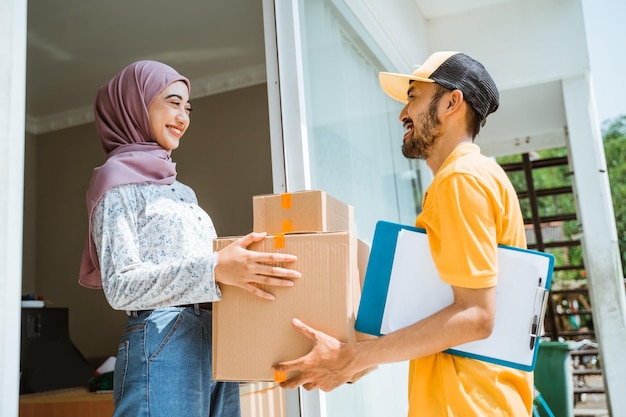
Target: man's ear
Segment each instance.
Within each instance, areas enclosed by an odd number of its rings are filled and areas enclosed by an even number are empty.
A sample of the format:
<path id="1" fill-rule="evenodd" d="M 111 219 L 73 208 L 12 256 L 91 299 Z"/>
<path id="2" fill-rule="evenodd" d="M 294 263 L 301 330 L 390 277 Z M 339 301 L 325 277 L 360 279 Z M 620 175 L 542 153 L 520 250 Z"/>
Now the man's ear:
<path id="1" fill-rule="evenodd" d="M 443 105 L 445 109 L 443 112 L 442 116 L 457 116 L 465 113 L 463 103 L 464 103 L 463 94 L 460 90 L 453 90 L 442 99 Z"/>
<path id="2" fill-rule="evenodd" d="M 448 96 L 448 104 L 447 109 L 449 110 L 453 110 L 456 108 L 460 107 L 463 101 L 463 93 L 459 90 L 452 90 Z"/>

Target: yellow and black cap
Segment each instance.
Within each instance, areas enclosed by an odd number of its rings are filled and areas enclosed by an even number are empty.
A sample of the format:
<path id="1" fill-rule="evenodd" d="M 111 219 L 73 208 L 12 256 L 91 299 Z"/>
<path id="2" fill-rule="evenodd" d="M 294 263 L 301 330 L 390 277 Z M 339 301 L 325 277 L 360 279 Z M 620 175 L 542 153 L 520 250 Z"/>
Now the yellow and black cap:
<path id="1" fill-rule="evenodd" d="M 382 88 L 387 95 L 406 104 L 408 100 L 407 94 L 410 83 L 414 81 L 422 82 L 437 83 L 450 90 L 460 90 L 463 94 L 464 98 L 478 113 L 481 119 L 481 125 L 485 124 L 486 118 L 489 114 L 496 111 L 499 105 L 499 93 L 494 81 L 481 63 L 463 53 L 452 51 L 443 51 L 434 53 L 410 75 L 383 72 L 379 73 L 379 80 Z"/>

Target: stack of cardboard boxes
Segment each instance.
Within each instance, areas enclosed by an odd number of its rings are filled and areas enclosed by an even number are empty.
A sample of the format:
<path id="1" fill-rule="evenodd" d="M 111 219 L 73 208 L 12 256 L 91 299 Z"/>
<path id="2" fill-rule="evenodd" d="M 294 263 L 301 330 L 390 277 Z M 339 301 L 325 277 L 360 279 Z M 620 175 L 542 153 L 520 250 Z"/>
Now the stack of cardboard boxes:
<path id="1" fill-rule="evenodd" d="M 222 300 L 213 305 L 213 379 L 221 381 L 274 381 L 272 364 L 295 359 L 309 352 L 313 343 L 293 327 L 291 319 L 296 318 L 343 341 L 353 341 L 360 337 L 354 329 L 361 289 L 358 254 L 359 246 L 354 230 L 354 209 L 322 191 L 304 191 L 295 193 L 253 196 L 254 231 L 267 232 L 269 236 L 263 241 L 252 244 L 249 249 L 258 251 L 290 253 L 299 257 L 295 263 L 283 266 L 300 271 L 302 275 L 292 287 L 264 287 L 276 297 L 274 302 L 259 298 L 237 287 L 221 286 Z M 236 238 L 220 238 L 215 241 L 215 250 L 219 250 L 233 242 Z M 366 252 L 362 252 L 360 264 L 366 263 Z"/>

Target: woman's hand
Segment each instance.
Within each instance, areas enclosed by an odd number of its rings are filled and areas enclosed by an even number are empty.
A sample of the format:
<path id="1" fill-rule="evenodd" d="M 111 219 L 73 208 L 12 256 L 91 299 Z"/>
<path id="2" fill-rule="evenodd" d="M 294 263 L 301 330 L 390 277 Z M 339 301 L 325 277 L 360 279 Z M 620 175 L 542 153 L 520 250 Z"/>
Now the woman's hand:
<path id="1" fill-rule="evenodd" d="M 215 269 L 215 278 L 217 282 L 241 288 L 259 297 L 270 300 L 276 299 L 272 294 L 259 288 L 257 284 L 261 284 L 282 287 L 287 287 L 295 285 L 292 280 L 301 277 L 300 272 L 290 269 L 273 266 L 271 264 L 296 262 L 297 257 L 291 254 L 258 252 L 246 249 L 250 244 L 261 241 L 266 238 L 266 233 L 251 233 L 238 239 L 218 252 L 218 263 Z"/>

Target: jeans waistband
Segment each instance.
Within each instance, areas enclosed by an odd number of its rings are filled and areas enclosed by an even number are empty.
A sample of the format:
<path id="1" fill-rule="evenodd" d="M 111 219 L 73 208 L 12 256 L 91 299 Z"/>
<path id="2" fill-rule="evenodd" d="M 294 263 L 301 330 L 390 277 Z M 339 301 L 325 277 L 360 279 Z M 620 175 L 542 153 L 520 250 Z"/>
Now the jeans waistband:
<path id="1" fill-rule="evenodd" d="M 194 314 L 199 315 L 201 309 L 207 310 L 211 311 L 212 303 L 193 303 L 195 304 L 190 304 L 174 306 L 172 307 L 185 308 L 194 308 Z M 127 315 L 133 317 L 138 317 L 140 314 L 153 311 L 154 310 L 129 310 L 131 311 L 126 311 Z"/>

